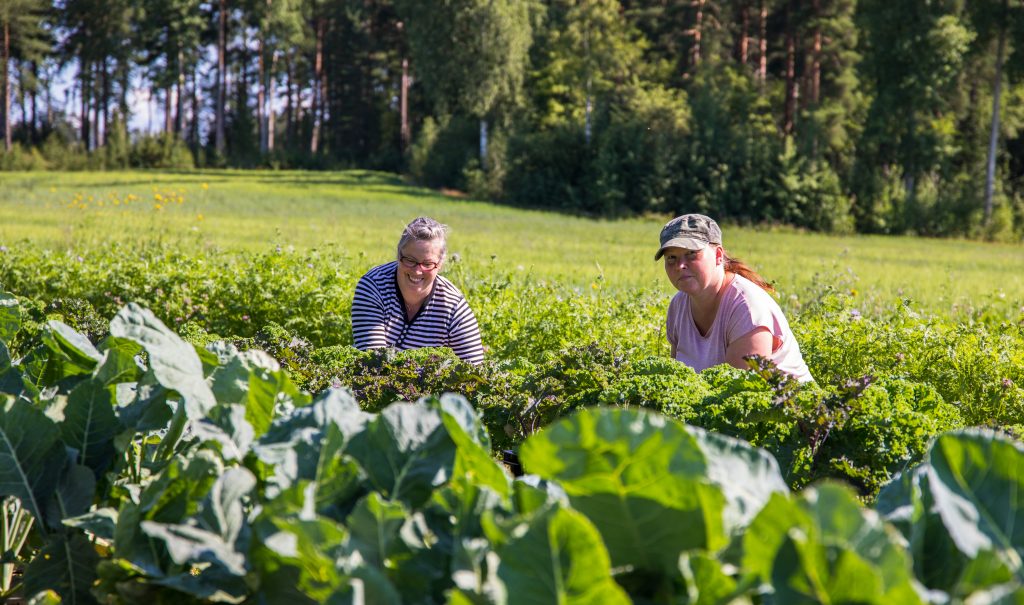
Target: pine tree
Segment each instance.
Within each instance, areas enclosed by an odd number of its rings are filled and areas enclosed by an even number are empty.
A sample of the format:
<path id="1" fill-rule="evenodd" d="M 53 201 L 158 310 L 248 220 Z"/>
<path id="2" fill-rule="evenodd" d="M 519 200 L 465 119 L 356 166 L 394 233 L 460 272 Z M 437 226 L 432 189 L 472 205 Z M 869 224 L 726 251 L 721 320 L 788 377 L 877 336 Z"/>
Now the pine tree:
<path id="1" fill-rule="evenodd" d="M 0 43 L 0 89 L 2 120 L 5 150 L 10 151 L 12 144 L 11 101 L 11 73 L 10 68 L 12 57 L 19 57 L 23 62 L 38 61 L 49 49 L 47 35 L 42 23 L 46 5 L 40 0 L 0 0 L 0 35 L 2 39 Z M 27 79 L 24 75 L 21 78 L 22 84 Z"/>

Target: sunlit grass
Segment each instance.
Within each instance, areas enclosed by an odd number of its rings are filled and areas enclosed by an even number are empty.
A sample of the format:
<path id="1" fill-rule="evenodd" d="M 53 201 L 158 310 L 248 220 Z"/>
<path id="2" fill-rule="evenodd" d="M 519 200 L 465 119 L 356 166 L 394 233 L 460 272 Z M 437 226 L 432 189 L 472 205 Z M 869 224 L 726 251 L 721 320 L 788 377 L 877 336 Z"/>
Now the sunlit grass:
<path id="1" fill-rule="evenodd" d="M 415 216 L 429 215 L 451 225 L 450 250 L 471 273 L 515 272 L 577 288 L 600 289 L 618 296 L 652 288 L 670 295 L 671 289 L 653 256 L 664 217 L 606 221 L 449 198 L 427 189 L 410 186 L 394 175 L 361 171 L 322 173 L 251 171 L 203 171 L 183 173 L 135 172 L 83 173 L 0 173 L 0 245 L 32 245 L 61 249 L 90 250 L 118 242 L 159 242 L 187 249 L 196 247 L 259 252 L 277 246 L 340 252 L 368 267 L 392 258 L 400 229 Z M 1024 300 L 1024 246 L 881 236 L 836 237 L 779 230 L 725 227 L 726 248 L 776 283 L 786 306 L 793 308 L 828 284 L 864 299 L 866 308 L 909 300 L 922 308 L 942 313 L 993 307 L 1016 317 Z"/>

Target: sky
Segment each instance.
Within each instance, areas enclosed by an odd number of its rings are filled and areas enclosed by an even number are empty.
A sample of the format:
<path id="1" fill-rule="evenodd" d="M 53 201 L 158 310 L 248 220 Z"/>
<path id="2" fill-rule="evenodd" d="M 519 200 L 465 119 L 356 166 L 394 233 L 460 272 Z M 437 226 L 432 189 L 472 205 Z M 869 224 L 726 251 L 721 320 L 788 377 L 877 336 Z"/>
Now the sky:
<path id="1" fill-rule="evenodd" d="M 128 97 L 129 110 L 131 114 L 128 126 L 130 132 L 145 133 L 156 133 L 162 130 L 164 121 L 163 102 L 162 98 L 153 98 L 151 88 L 136 74 L 132 79 Z M 55 105 L 64 107 L 73 123 L 78 126 L 80 117 L 80 98 L 78 94 L 76 80 L 78 73 L 77 63 L 71 62 L 63 67 L 52 81 L 51 92 Z M 19 122 L 24 118 L 12 94 L 12 116 Z"/>

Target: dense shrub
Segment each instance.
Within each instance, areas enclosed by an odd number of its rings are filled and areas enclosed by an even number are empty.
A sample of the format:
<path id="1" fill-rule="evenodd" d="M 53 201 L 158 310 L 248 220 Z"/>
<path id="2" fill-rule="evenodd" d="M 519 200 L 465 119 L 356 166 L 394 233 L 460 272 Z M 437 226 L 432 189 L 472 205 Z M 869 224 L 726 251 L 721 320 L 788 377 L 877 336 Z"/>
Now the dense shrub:
<path id="1" fill-rule="evenodd" d="M 595 143 L 596 151 L 593 168 L 592 212 L 605 216 L 637 215 L 647 212 L 671 212 L 678 209 L 682 193 L 678 179 L 680 163 L 686 155 L 687 137 L 690 127 L 689 107 L 684 92 L 657 87 L 646 89 L 635 86 L 628 90 L 628 96 L 621 105 L 612 106 Z"/>
<path id="2" fill-rule="evenodd" d="M 0 170 L 7 171 L 20 171 L 45 170 L 49 167 L 49 163 L 40 151 L 35 147 L 25 148 L 19 143 L 15 143 L 9 151 L 0 154 Z"/>
<path id="3" fill-rule="evenodd" d="M 818 377 L 872 375 L 928 384 L 947 402 L 957 405 L 966 423 L 1012 425 L 1024 422 L 1024 412 L 1019 385 L 1024 384 L 1024 322 L 1011 323 L 1005 319 L 950 320 L 928 315 L 916 310 L 907 301 L 899 304 L 886 313 L 871 317 L 861 314 L 851 296 L 833 292 L 808 305 L 793 324 L 806 361 Z"/>
<path id="4" fill-rule="evenodd" d="M 417 182 L 426 186 L 465 189 L 464 172 L 470 161 L 474 159 L 479 148 L 479 122 L 463 116 L 443 116 L 436 120 L 430 117 L 426 118 L 411 149 L 409 164 L 410 173 Z"/>
<path id="5" fill-rule="evenodd" d="M 750 76 L 733 69 L 709 69 L 698 73 L 690 90 L 692 125 L 686 153 L 679 165 L 680 194 L 678 211 L 699 212 L 746 222 L 783 221 L 787 219 L 785 191 L 780 181 L 783 146 L 776 133 L 776 127 L 768 101 L 760 92 Z"/>
<path id="6" fill-rule="evenodd" d="M 505 199 L 512 204 L 536 208 L 555 208 L 569 212 L 587 213 L 591 211 L 588 187 L 591 181 L 590 164 L 593 151 L 586 143 L 582 129 L 576 126 L 567 125 L 535 132 L 516 132 L 509 142 L 509 165 L 505 188 Z"/>
<path id="7" fill-rule="evenodd" d="M 128 160 L 131 167 L 143 168 L 186 169 L 194 168 L 195 164 L 192 154 L 185 143 L 172 134 L 161 133 L 154 135 L 143 135 L 134 141 L 128 154 Z"/>
<path id="8" fill-rule="evenodd" d="M 812 161 L 794 154 L 790 144 L 782 158 L 784 171 L 781 176 L 786 206 L 783 214 L 786 222 L 813 230 L 834 233 L 852 233 L 855 228 L 851 211 L 851 200 L 842 189 L 839 178 L 827 163 Z"/>

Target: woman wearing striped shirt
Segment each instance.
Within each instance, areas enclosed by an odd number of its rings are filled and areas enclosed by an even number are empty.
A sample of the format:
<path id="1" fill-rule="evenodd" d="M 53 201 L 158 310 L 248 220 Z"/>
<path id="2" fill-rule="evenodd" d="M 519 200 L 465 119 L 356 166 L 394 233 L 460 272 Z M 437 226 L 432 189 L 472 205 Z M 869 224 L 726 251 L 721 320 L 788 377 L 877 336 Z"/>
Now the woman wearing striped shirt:
<path id="1" fill-rule="evenodd" d="M 361 350 L 389 347 L 404 350 L 425 347 L 450 347 L 462 360 L 475 364 L 483 362 L 483 350 L 477 321 L 464 296 L 451 282 L 438 274 L 444 263 L 446 251 L 446 226 L 430 218 L 422 217 L 414 220 L 406 226 L 398 243 L 396 260 L 373 268 L 364 275 L 357 284 L 352 305 L 352 325 L 354 345 Z"/>

